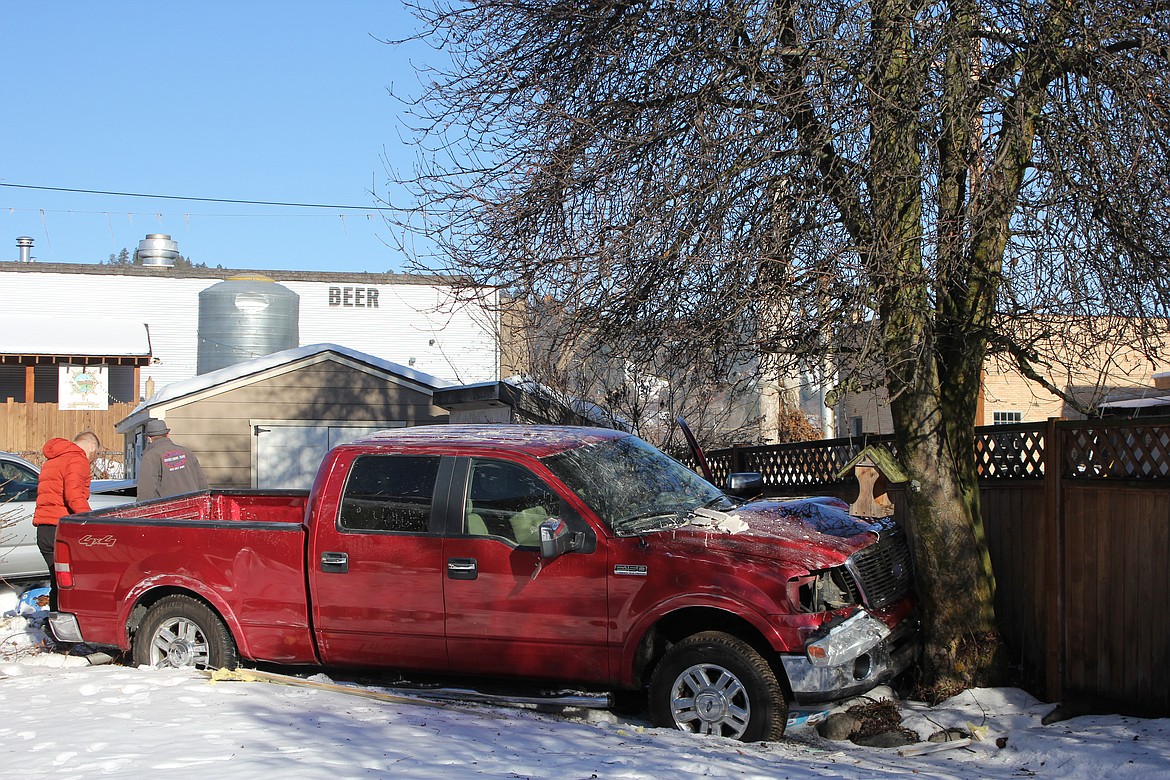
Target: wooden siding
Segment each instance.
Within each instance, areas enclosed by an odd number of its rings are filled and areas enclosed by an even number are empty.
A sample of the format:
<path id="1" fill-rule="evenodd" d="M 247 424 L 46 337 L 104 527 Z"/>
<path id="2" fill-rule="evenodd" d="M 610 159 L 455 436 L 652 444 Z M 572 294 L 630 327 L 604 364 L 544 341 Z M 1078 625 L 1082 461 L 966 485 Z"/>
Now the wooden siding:
<path id="1" fill-rule="evenodd" d="M 256 419 L 322 421 L 343 421 L 349 423 L 404 421 L 411 425 L 447 422 L 447 412 L 431 403 L 430 394 L 333 361 L 326 361 L 257 381 L 216 395 L 167 410 L 165 416 L 175 440 L 196 452 L 209 482 L 216 487 L 251 487 L 253 432 L 250 421 Z"/>

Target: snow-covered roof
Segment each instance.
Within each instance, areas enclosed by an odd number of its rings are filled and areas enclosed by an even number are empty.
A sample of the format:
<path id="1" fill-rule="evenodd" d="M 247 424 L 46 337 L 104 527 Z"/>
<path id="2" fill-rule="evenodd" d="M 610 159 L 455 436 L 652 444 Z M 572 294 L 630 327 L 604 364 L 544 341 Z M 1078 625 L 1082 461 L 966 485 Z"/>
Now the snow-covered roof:
<path id="1" fill-rule="evenodd" d="M 634 427 L 630 421 L 596 404 L 575 397 L 540 383 L 526 375 L 514 375 L 501 380 L 505 383 L 520 390 L 553 400 L 589 421 L 605 426 L 633 433 Z"/>
<path id="2" fill-rule="evenodd" d="M 1159 396 L 1112 401 L 1106 401 L 1099 404 L 1103 408 L 1113 408 L 1132 409 L 1147 408 L 1170 405 L 1170 395 Z"/>
<path id="3" fill-rule="evenodd" d="M 297 347 L 273 353 L 229 366 L 184 380 L 168 384 L 138 405 L 130 415 L 118 424 L 117 429 L 122 432 L 144 411 L 197 393 L 263 373 L 328 352 L 433 389 L 451 387 L 452 383 L 421 371 L 335 344 L 320 343 Z"/>
<path id="4" fill-rule="evenodd" d="M 0 316 L 0 354 L 17 355 L 73 355 L 148 357 L 151 353 L 149 333 L 145 323 L 126 320 L 101 318 Z"/>

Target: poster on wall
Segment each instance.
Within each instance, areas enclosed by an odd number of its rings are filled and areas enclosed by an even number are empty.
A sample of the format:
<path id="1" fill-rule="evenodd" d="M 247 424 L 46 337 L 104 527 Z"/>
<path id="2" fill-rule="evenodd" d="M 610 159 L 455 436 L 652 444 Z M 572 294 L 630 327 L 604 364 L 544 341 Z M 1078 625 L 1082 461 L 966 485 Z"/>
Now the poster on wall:
<path id="1" fill-rule="evenodd" d="M 60 410 L 108 410 L 108 367 L 104 365 L 61 365 L 59 369 L 59 396 L 58 405 Z"/>

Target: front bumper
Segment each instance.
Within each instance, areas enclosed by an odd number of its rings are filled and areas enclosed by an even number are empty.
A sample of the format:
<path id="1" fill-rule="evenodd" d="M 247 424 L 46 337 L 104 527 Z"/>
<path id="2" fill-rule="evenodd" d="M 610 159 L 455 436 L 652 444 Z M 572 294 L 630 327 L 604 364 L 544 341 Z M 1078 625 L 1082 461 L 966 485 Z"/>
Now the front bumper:
<path id="1" fill-rule="evenodd" d="M 781 660 L 797 704 L 819 703 L 857 696 L 894 678 L 914 662 L 918 649 L 918 620 L 912 614 L 890 631 L 875 631 L 873 624 L 881 622 L 862 612 L 832 630 L 817 644 L 829 644 L 843 649 L 829 653 L 827 658 L 814 664 L 807 655 L 782 655 Z"/>

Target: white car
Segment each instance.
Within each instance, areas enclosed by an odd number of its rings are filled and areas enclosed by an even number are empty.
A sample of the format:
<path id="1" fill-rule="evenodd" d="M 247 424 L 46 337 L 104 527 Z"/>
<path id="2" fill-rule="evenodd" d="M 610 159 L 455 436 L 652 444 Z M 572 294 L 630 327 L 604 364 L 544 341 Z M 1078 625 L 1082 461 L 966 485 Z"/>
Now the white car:
<path id="1" fill-rule="evenodd" d="M 0 452 L 0 581 L 47 578 L 48 574 L 43 557 L 38 549 L 35 529 L 32 523 L 35 508 L 39 467 L 11 453 Z M 136 498 L 136 483 L 132 480 L 94 480 L 91 484 L 90 506 L 95 509 L 135 502 Z"/>

